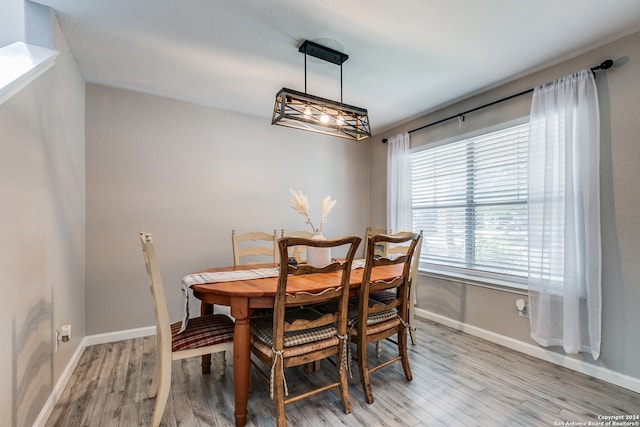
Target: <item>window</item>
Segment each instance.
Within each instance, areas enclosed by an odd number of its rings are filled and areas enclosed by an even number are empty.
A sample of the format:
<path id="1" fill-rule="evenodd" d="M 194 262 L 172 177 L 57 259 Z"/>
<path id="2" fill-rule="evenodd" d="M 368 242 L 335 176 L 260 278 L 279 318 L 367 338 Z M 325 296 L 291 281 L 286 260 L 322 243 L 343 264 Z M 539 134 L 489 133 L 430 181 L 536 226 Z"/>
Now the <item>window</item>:
<path id="1" fill-rule="evenodd" d="M 486 132 L 478 136 L 425 146 L 412 151 L 411 158 L 413 228 L 424 232 L 423 245 L 420 259 L 421 269 L 435 273 L 491 283 L 505 284 L 516 287 L 526 286 L 528 260 L 527 223 L 527 186 L 528 122 L 496 131 Z"/>

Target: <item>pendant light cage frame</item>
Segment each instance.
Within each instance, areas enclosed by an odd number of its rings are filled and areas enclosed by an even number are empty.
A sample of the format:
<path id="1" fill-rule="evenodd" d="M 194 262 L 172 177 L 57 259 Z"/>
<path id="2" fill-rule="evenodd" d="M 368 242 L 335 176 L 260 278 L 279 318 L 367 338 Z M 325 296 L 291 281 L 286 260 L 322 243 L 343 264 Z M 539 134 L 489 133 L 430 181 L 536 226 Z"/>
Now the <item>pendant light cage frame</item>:
<path id="1" fill-rule="evenodd" d="M 341 71 L 340 87 L 342 100 L 342 63 L 348 59 L 348 55 L 310 41 L 306 41 L 300 46 L 299 51 L 305 54 L 305 93 L 286 88 L 282 88 L 276 95 L 272 118 L 272 124 L 294 128 L 354 140 L 360 140 L 370 137 L 371 133 L 367 109 L 346 104 L 306 93 L 306 55 L 310 55 L 325 61 L 340 65 Z"/>

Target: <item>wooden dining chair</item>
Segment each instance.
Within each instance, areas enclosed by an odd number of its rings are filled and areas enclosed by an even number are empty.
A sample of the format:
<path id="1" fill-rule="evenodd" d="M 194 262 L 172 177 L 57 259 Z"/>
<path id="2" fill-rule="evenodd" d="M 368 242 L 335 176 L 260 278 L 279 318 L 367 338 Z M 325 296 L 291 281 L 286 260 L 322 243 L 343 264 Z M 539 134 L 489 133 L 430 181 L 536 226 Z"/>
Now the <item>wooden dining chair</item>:
<path id="1" fill-rule="evenodd" d="M 351 340 L 357 344 L 357 357 L 361 382 L 365 399 L 369 404 L 374 401 L 369 378 L 370 374 L 397 361 L 401 362 L 407 380 L 411 381 L 412 377 L 407 350 L 407 334 L 410 328 L 408 316 L 408 305 L 411 268 L 413 257 L 421 235 L 413 233 L 404 233 L 398 236 L 393 236 L 381 234 L 370 236 L 367 242 L 368 250 L 358 304 L 357 313 L 348 315 L 352 322 L 355 317 L 355 325 L 351 327 Z M 367 345 L 396 335 L 399 355 L 375 366 L 370 367 L 367 358 Z M 391 281 L 371 281 L 371 272 L 374 267 L 395 264 L 403 264 L 402 273 Z M 383 257 L 379 258 L 374 256 L 374 247 L 380 244 L 388 245 L 410 244 L 405 253 L 393 258 Z M 390 292 L 395 291 L 392 298 L 385 303 L 370 299 L 370 294 L 380 292 Z"/>
<path id="2" fill-rule="evenodd" d="M 241 234 L 237 234 L 235 228 L 232 232 L 232 245 L 234 261 L 234 266 L 263 262 L 269 262 L 275 265 L 278 263 L 277 252 L 277 231 L 274 229 L 272 234 L 264 232 L 248 232 Z M 246 257 L 251 257 L 249 261 L 240 261 Z"/>
<path id="3" fill-rule="evenodd" d="M 348 366 L 347 351 L 349 344 L 347 330 L 347 311 L 351 265 L 361 238 L 356 236 L 350 236 L 334 240 L 317 240 L 285 236 L 279 240 L 279 253 L 281 258 L 286 257 L 289 249 L 296 246 L 331 248 L 346 248 L 346 258 L 321 267 L 315 267 L 305 264 L 294 266 L 281 262 L 273 315 L 251 319 L 251 349 L 253 354 L 265 365 L 271 369 L 270 375 L 263 371 L 257 362 L 252 362 L 258 370 L 270 382 L 270 395 L 274 402 L 277 427 L 286 425 L 285 405 L 333 388 L 338 388 L 345 413 L 351 413 L 351 405 L 348 392 L 347 375 Z M 336 381 L 288 398 L 288 389 L 285 376 L 285 368 L 309 364 L 335 355 L 337 374 Z M 318 293 L 295 291 L 295 282 L 303 280 L 320 280 L 316 277 L 307 279 L 302 276 L 315 273 L 337 273 L 339 277 L 335 277 L 335 286 Z M 322 314 L 314 309 L 310 305 L 328 300 L 337 300 L 336 311 Z"/>
<path id="4" fill-rule="evenodd" d="M 306 262 L 306 246 L 297 246 L 289 248 L 288 257 L 290 258 L 294 258 L 298 264 L 301 263 Z M 306 231 L 295 231 L 289 232 L 285 234 L 284 229 L 281 229 L 281 237 L 289 236 L 294 237 L 301 237 L 310 239 L 313 235 L 313 233 Z"/>
<path id="5" fill-rule="evenodd" d="M 408 314 L 410 327 L 410 336 L 413 346 L 417 343 L 415 331 L 415 312 L 416 290 L 416 279 L 419 266 L 419 262 L 423 236 L 422 229 L 419 233 L 419 239 L 413 255 L 409 283 Z M 406 254 L 409 248 L 410 244 L 399 244 L 397 245 L 387 245 L 384 256 L 389 257 L 394 257 L 399 255 Z M 395 298 L 393 291 L 388 291 L 376 292 L 370 295 L 371 298 L 385 303 Z M 402 232 L 394 234 L 389 235 L 398 236 L 413 234 L 410 232 Z M 380 343 L 378 342 L 376 346 L 376 353 L 379 357 L 381 350 Z"/>
<path id="6" fill-rule="evenodd" d="M 365 238 L 364 240 L 365 244 L 364 251 L 364 257 L 366 260 L 368 249 L 366 243 L 369 237 L 376 234 L 384 234 L 388 231 L 384 228 L 377 228 L 367 227 L 365 234 Z M 386 252 L 386 248 L 383 244 L 379 244 L 375 249 L 374 254 L 377 256 L 384 256 Z"/>
<path id="7" fill-rule="evenodd" d="M 224 375 L 225 363 L 225 351 L 233 352 L 233 340 L 234 322 L 229 316 L 222 314 L 208 315 L 189 319 L 185 330 L 179 333 L 183 322 L 170 323 L 168 310 L 165 299 L 163 286 L 152 236 L 147 233 L 140 233 L 145 264 L 154 306 L 156 321 L 156 358 L 154 372 L 148 398 L 156 397 L 151 426 L 155 427 L 159 425 L 165 409 L 171 383 L 172 361 L 214 353 L 220 353 L 221 375 Z"/>

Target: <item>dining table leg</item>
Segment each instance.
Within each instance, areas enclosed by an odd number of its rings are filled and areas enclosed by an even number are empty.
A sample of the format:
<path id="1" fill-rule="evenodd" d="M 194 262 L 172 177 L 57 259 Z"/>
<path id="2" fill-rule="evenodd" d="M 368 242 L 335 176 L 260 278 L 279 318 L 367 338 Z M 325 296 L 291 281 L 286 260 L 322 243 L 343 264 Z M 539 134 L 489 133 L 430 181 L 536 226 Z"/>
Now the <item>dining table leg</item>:
<path id="1" fill-rule="evenodd" d="M 235 417 L 236 423 L 236 427 L 241 427 L 246 424 L 247 416 L 247 405 L 249 385 L 250 367 L 250 328 L 249 319 L 250 315 L 249 311 L 247 298 L 231 297 L 231 315 L 235 318 L 234 337 L 233 345 L 234 351 L 234 364 L 233 368 L 234 374 Z"/>

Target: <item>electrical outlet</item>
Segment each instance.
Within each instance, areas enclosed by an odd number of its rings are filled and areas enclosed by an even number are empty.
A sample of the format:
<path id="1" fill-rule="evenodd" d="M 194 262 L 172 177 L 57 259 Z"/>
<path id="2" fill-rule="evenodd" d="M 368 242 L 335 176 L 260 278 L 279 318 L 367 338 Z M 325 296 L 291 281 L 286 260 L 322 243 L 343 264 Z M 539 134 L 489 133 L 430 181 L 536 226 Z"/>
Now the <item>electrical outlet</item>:
<path id="1" fill-rule="evenodd" d="M 71 325 L 69 324 L 65 324 L 61 326 L 60 331 L 60 338 L 62 342 L 67 342 L 70 340 L 71 332 Z"/>
<path id="2" fill-rule="evenodd" d="M 516 307 L 518 311 L 518 313 L 520 317 L 529 318 L 528 307 L 527 302 L 523 299 L 520 299 L 516 300 Z"/>
<path id="3" fill-rule="evenodd" d="M 54 353 L 58 352 L 60 342 L 67 342 L 70 340 L 71 332 L 71 324 L 65 324 L 55 331 L 54 336 Z"/>

